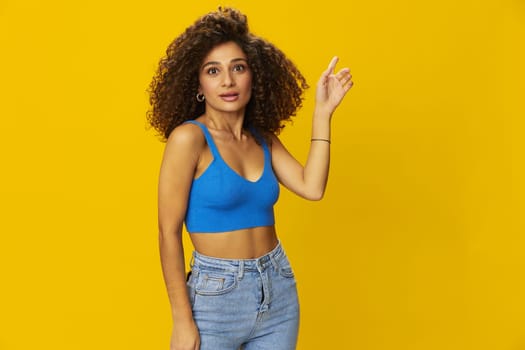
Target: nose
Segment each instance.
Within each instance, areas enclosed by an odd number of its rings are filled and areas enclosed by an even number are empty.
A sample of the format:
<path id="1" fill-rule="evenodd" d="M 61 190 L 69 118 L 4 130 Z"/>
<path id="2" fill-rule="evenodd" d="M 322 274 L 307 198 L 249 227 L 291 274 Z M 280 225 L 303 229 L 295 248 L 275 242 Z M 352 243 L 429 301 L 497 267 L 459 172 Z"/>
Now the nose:
<path id="1" fill-rule="evenodd" d="M 223 86 L 228 87 L 234 86 L 235 85 L 235 81 L 231 71 L 226 71 L 223 78 Z"/>

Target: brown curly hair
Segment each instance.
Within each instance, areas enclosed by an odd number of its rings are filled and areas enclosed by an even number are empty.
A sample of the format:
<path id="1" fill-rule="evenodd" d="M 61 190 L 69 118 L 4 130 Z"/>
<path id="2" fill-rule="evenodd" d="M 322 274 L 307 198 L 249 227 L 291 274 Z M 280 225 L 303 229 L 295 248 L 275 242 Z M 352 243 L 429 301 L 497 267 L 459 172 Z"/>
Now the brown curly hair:
<path id="1" fill-rule="evenodd" d="M 283 122 L 290 120 L 302 104 L 304 90 L 308 88 L 307 82 L 294 63 L 287 58 L 283 52 L 267 41 L 248 32 L 247 17 L 236 9 L 219 7 L 217 11 L 206 14 L 189 27 L 168 46 L 165 57 L 160 60 L 158 69 L 149 87 L 151 109 L 147 113 L 147 119 L 150 125 L 159 132 L 165 142 L 172 130 L 186 120 L 194 119 L 205 113 L 205 104 L 196 100 L 199 83 L 199 68 L 206 55 L 217 45 L 232 41 L 239 45 L 247 57 L 248 64 L 253 74 L 252 89 L 252 96 L 245 109 L 244 128 L 253 128 L 264 135 L 271 133 L 278 134 L 284 126 Z"/>

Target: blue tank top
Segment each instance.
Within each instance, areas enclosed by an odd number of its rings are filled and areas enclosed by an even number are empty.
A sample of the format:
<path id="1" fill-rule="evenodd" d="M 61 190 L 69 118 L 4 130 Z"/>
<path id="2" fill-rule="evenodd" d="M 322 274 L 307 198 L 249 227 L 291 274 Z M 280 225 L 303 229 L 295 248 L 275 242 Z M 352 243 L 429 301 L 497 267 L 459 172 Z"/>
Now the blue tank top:
<path id="1" fill-rule="evenodd" d="M 262 146 L 264 153 L 264 166 L 262 174 L 258 180 L 252 181 L 246 179 L 230 168 L 222 158 L 206 126 L 199 122 L 192 120 L 186 122 L 198 125 L 202 130 L 213 157 L 213 159 L 207 168 L 198 178 L 194 179 L 190 190 L 185 221 L 187 231 L 191 233 L 216 233 L 256 227 L 275 225 L 273 206 L 279 197 L 279 185 L 272 168 L 270 151 L 264 139 L 255 136 Z"/>

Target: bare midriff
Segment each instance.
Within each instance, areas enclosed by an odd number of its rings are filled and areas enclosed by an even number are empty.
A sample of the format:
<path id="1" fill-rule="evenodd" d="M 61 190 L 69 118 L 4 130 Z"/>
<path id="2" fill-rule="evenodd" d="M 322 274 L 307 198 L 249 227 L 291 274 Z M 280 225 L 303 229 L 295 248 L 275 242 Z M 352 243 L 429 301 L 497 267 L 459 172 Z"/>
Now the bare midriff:
<path id="1" fill-rule="evenodd" d="M 278 241 L 274 226 L 263 226 L 258 227 L 218 233 L 191 233 L 190 236 L 194 247 L 197 252 L 204 255 L 218 258 L 229 259 L 254 259 L 262 256 L 273 250 L 277 246 Z"/>

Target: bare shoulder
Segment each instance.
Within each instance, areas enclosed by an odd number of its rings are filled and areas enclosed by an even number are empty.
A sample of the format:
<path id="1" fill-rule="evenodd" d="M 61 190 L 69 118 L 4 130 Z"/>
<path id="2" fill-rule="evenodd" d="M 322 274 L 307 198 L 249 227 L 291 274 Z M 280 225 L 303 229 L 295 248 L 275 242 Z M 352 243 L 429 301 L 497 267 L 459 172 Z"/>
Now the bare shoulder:
<path id="1" fill-rule="evenodd" d="M 182 124 L 178 126 L 172 131 L 167 140 L 166 145 L 166 150 L 167 152 L 179 150 L 183 150 L 187 151 L 192 150 L 196 152 L 200 152 L 206 144 L 204 136 L 199 126 L 192 124 L 188 123 L 186 124 Z"/>

